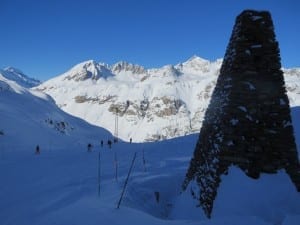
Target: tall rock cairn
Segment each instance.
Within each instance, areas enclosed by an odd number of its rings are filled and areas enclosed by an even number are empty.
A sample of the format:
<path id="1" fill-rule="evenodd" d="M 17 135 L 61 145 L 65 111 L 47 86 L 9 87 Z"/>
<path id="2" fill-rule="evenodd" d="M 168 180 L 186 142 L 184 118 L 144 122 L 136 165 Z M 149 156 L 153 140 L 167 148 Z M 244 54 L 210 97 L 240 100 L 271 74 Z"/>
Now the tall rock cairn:
<path id="1" fill-rule="evenodd" d="M 300 191 L 300 166 L 294 136 L 290 113 L 289 103 L 284 84 L 283 74 L 281 67 L 278 43 L 275 39 L 274 28 L 270 13 L 265 11 L 245 10 L 237 17 L 216 85 L 210 103 L 208 107 L 198 141 L 183 186 L 184 190 L 190 187 L 193 196 L 197 198 L 207 217 L 211 217 L 214 200 L 217 194 L 217 189 L 221 181 L 221 174 L 227 174 L 229 166 L 233 165 L 238 167 L 246 173 L 251 178 L 258 179 L 261 173 L 275 173 L 279 170 L 284 169 L 291 179 L 298 191 Z"/>

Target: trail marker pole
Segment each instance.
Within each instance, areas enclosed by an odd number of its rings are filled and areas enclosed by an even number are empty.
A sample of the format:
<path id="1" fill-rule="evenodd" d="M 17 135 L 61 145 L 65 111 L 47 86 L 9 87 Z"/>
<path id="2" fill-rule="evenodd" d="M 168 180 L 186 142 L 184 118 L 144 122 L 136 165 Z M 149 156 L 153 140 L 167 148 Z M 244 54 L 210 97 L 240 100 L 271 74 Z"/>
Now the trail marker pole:
<path id="1" fill-rule="evenodd" d="M 98 159 L 98 195 L 100 198 L 100 186 L 101 176 L 100 178 L 101 172 L 101 168 L 100 161 L 101 163 L 100 159 L 101 159 L 100 155 L 100 151 L 99 150 Z"/>
<path id="2" fill-rule="evenodd" d="M 119 110 L 117 107 L 115 110 L 116 115 L 115 113 L 115 126 L 114 139 L 114 143 L 118 142 L 118 116 Z"/>
<path id="3" fill-rule="evenodd" d="M 117 207 L 117 209 L 119 209 L 121 202 L 125 191 L 126 185 L 127 187 L 128 180 L 132 170 L 136 156 L 137 153 L 135 152 L 130 168 L 126 179 L 123 187 L 122 191 Z"/>
<path id="4" fill-rule="evenodd" d="M 142 154 L 143 152 L 142 161 L 143 159 L 144 172 L 146 172 L 146 161 L 144 155 L 144 148 L 143 150 Z"/>
<path id="5" fill-rule="evenodd" d="M 115 180 L 118 181 L 118 161 L 116 152 L 115 151 L 114 157 L 115 171 Z"/>

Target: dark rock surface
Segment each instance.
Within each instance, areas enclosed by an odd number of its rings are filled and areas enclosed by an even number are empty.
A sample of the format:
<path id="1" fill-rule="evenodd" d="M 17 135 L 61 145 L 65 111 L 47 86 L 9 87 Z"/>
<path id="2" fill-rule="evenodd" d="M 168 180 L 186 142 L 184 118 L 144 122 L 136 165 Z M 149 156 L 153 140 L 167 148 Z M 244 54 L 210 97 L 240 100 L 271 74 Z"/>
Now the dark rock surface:
<path id="1" fill-rule="evenodd" d="M 289 103 L 284 84 L 283 74 L 281 67 L 278 43 L 275 38 L 274 29 L 270 13 L 263 11 L 247 10 L 238 15 L 226 52 L 218 80 L 211 99 L 194 153 L 183 185 L 183 189 L 187 188 L 190 181 L 195 180 L 199 187 L 199 194 L 194 194 L 207 216 L 210 217 L 213 207 L 213 203 L 216 196 L 218 187 L 221 181 L 220 176 L 226 173 L 230 165 L 234 165 L 240 168 L 251 178 L 258 179 L 261 173 L 275 173 L 281 169 L 285 170 L 298 190 L 300 192 L 300 168 L 291 120 Z"/>

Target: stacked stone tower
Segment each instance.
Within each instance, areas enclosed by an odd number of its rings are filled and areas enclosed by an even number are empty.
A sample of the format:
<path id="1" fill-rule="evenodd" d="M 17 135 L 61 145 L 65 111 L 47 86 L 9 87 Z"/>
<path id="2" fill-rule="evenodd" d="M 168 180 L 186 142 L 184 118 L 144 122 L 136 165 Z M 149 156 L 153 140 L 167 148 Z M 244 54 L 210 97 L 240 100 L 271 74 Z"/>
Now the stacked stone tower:
<path id="1" fill-rule="evenodd" d="M 199 201 L 206 215 L 210 218 L 213 207 L 213 202 L 217 194 L 217 189 L 221 181 L 221 175 L 226 174 L 229 166 L 233 165 L 239 167 L 250 177 L 257 179 L 261 173 L 275 173 L 279 170 L 284 169 L 291 179 L 298 191 L 300 191 L 300 168 L 291 120 L 289 103 L 284 84 L 283 72 L 281 70 L 280 56 L 278 43 L 275 39 L 274 29 L 270 13 L 263 11 L 262 12 L 246 10 L 237 17 L 230 41 L 228 45 L 218 80 L 208 107 L 198 141 L 183 186 L 185 190 L 193 179 L 200 188 L 199 193 L 192 193 Z"/>

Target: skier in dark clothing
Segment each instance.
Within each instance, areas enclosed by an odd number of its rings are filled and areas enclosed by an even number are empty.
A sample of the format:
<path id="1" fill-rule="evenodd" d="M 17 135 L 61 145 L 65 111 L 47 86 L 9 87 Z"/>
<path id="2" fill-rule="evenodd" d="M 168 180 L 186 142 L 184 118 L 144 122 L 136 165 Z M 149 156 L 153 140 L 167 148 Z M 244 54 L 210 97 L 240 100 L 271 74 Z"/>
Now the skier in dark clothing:
<path id="1" fill-rule="evenodd" d="M 40 148 L 38 144 L 36 147 L 35 155 L 36 154 L 40 154 Z"/>
<path id="2" fill-rule="evenodd" d="M 112 141 L 110 140 L 109 139 L 107 143 L 109 147 L 110 149 L 112 145 Z"/>
<path id="3" fill-rule="evenodd" d="M 88 153 L 89 152 L 91 152 L 92 145 L 89 143 L 87 146 Z"/>

